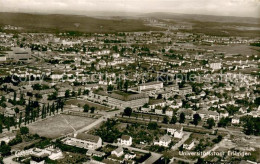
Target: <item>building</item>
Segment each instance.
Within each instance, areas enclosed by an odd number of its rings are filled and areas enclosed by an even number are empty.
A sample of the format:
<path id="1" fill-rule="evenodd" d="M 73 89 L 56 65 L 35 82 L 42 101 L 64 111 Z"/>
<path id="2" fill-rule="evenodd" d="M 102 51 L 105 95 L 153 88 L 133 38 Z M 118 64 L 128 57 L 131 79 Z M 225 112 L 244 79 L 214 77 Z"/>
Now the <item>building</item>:
<path id="1" fill-rule="evenodd" d="M 124 158 L 127 160 L 130 160 L 136 157 L 136 154 L 132 152 L 125 154 Z"/>
<path id="2" fill-rule="evenodd" d="M 88 150 L 86 153 L 86 155 L 90 156 L 94 156 L 101 157 L 105 156 L 105 153 L 103 152 L 98 151 L 94 150 Z"/>
<path id="3" fill-rule="evenodd" d="M 102 146 L 102 139 L 98 136 L 96 136 L 84 133 L 78 133 L 80 134 L 75 134 L 74 137 L 68 137 L 63 140 L 64 144 L 65 144 L 78 147 L 88 149 L 94 150 Z"/>
<path id="4" fill-rule="evenodd" d="M 234 116 L 231 121 L 232 124 L 239 124 L 240 122 L 240 121 L 239 117 Z"/>
<path id="5" fill-rule="evenodd" d="M 44 164 L 46 159 L 48 158 L 52 160 L 56 160 L 60 159 L 64 157 L 61 150 L 59 149 L 52 148 L 54 147 L 52 146 L 49 147 L 44 149 L 34 148 L 28 153 L 31 155 L 31 159 L 30 164 Z"/>
<path id="6" fill-rule="evenodd" d="M 6 56 L 2 54 L 0 54 L 0 62 L 5 62 L 6 60 Z"/>
<path id="7" fill-rule="evenodd" d="M 123 155 L 124 153 L 123 148 L 122 147 L 118 147 L 118 148 L 112 151 L 111 154 L 116 156 L 119 157 Z"/>
<path id="8" fill-rule="evenodd" d="M 170 136 L 166 134 L 167 135 L 162 136 L 159 140 L 159 142 L 155 141 L 157 142 L 154 142 L 154 145 L 157 145 L 165 147 L 169 147 L 169 145 L 171 142 L 171 137 Z"/>
<path id="9" fill-rule="evenodd" d="M 2 141 L 5 142 L 7 144 L 17 136 L 13 135 L 10 135 L 12 136 L 5 136 L 0 138 L 0 144 Z"/>
<path id="10" fill-rule="evenodd" d="M 27 61 L 32 59 L 31 54 L 31 49 L 29 48 L 22 48 L 18 47 L 14 47 L 10 49 L 13 51 L 7 51 L 6 60 L 22 61 Z"/>
<path id="11" fill-rule="evenodd" d="M 211 63 L 210 62 L 209 67 L 214 70 L 218 70 L 222 68 L 222 63 L 218 63 L 220 62 L 216 63 Z"/>
<path id="12" fill-rule="evenodd" d="M 130 146 L 132 145 L 132 137 L 127 135 L 122 135 L 122 136 L 119 140 L 119 142 L 121 145 Z"/>
<path id="13" fill-rule="evenodd" d="M 183 136 L 183 127 L 179 125 L 170 125 L 167 129 L 167 133 L 169 133 L 175 137 L 176 138 L 182 138 Z"/>
<path id="14" fill-rule="evenodd" d="M 166 115 L 170 117 L 174 116 L 173 115 L 173 109 L 168 107 L 165 112 L 165 116 Z"/>
<path id="15" fill-rule="evenodd" d="M 188 85 L 184 86 L 184 87 L 179 89 L 179 94 L 181 95 L 185 95 L 193 93 L 192 92 L 192 87 L 189 85 Z"/>
<path id="16" fill-rule="evenodd" d="M 181 113 L 184 113 L 185 114 L 185 118 L 191 120 L 193 119 L 193 116 L 195 113 L 196 112 L 191 109 L 188 109 L 182 108 L 178 110 L 177 113 L 177 117 L 179 117 Z"/>
<path id="17" fill-rule="evenodd" d="M 156 82 L 152 82 L 141 84 L 138 86 L 138 91 L 141 92 L 142 90 L 153 89 L 154 89 L 158 90 L 163 88 L 163 82 L 155 81 Z"/>
<path id="18" fill-rule="evenodd" d="M 200 109 L 202 110 L 198 110 L 197 112 L 200 116 L 202 119 L 207 120 L 208 118 L 212 118 L 216 121 L 220 120 L 219 119 L 219 115 L 218 112 L 208 110 Z"/>
<path id="19" fill-rule="evenodd" d="M 187 150 L 191 150 L 195 145 L 195 144 L 194 140 L 190 139 L 189 139 L 185 141 L 183 145 L 183 148 Z"/>
<path id="20" fill-rule="evenodd" d="M 105 104 L 112 108 L 125 109 L 126 107 L 137 108 L 141 107 L 145 104 L 149 102 L 149 98 L 146 94 L 142 93 L 134 93 L 126 92 L 128 93 L 118 91 L 110 93 L 104 92 L 105 91 L 96 90 L 90 95 L 92 100 L 96 102 L 98 102 L 102 104 Z"/>

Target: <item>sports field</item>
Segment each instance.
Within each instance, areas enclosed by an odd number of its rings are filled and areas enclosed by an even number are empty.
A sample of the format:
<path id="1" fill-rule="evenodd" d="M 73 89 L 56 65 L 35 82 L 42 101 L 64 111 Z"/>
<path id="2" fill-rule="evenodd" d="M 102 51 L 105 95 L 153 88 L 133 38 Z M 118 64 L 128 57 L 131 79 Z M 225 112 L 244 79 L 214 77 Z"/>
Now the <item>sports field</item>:
<path id="1" fill-rule="evenodd" d="M 36 122 L 32 124 L 28 125 L 28 127 L 30 131 L 31 134 L 35 134 L 36 133 L 41 136 L 43 136 L 49 138 L 56 138 L 69 133 L 73 132 L 75 128 L 75 130 L 81 129 L 81 128 L 86 126 L 95 121 L 95 119 L 85 117 L 66 115 L 57 115 L 46 119 L 42 121 Z"/>

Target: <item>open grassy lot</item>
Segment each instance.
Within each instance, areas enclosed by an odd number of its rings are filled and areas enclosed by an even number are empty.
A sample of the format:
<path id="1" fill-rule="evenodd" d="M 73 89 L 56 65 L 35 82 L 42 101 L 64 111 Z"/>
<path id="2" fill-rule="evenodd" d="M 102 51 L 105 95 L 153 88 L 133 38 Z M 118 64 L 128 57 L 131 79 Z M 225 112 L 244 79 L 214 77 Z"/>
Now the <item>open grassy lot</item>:
<path id="1" fill-rule="evenodd" d="M 234 45 L 224 46 L 220 45 L 206 46 L 199 46 L 199 47 L 210 50 L 211 49 L 222 52 L 225 52 L 229 54 L 233 54 L 237 55 L 238 54 L 242 54 L 240 55 L 243 56 L 238 58 L 242 58 L 246 56 L 247 55 L 259 55 L 260 53 L 256 50 L 259 50 L 260 48 L 258 47 L 253 47 L 248 45 L 238 44 L 232 44 Z"/>
<path id="2" fill-rule="evenodd" d="M 95 119 L 83 117 L 67 115 L 57 115 L 46 119 L 42 121 L 36 122 L 28 126 L 30 133 L 34 134 L 36 133 L 41 136 L 43 136 L 49 138 L 56 138 L 66 134 L 70 133 L 74 131 L 73 128 L 77 130 L 92 123 Z"/>

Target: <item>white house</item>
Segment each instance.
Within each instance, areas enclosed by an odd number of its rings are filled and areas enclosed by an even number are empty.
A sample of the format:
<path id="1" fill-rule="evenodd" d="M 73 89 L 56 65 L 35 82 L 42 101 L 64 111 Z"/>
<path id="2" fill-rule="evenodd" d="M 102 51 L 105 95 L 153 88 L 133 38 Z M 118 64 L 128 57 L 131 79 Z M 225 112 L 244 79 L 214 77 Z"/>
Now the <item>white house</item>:
<path id="1" fill-rule="evenodd" d="M 136 154 L 132 152 L 125 154 L 124 158 L 128 160 L 132 159 L 136 157 Z"/>
<path id="2" fill-rule="evenodd" d="M 157 142 L 154 142 L 154 145 L 157 145 L 165 147 L 169 147 L 169 145 L 171 142 L 171 137 L 170 136 L 166 134 L 167 135 L 162 136 L 159 140 L 159 142 L 155 141 Z"/>
<path id="3" fill-rule="evenodd" d="M 166 115 L 170 117 L 174 116 L 173 115 L 173 109 L 171 108 L 167 108 L 165 112 Z"/>
<path id="4" fill-rule="evenodd" d="M 119 142 L 121 145 L 130 146 L 132 145 L 132 137 L 127 135 L 122 135 L 122 136 L 119 140 Z"/>
<path id="5" fill-rule="evenodd" d="M 207 110 L 201 109 L 202 110 L 198 110 L 197 112 L 200 116 L 202 119 L 207 120 L 208 118 L 212 118 L 216 121 L 220 120 L 219 119 L 219 115 L 218 112 L 214 111 Z"/>
<path id="6" fill-rule="evenodd" d="M 155 113 L 157 114 L 161 114 L 159 115 L 163 114 L 163 110 L 159 107 L 156 107 L 155 109 Z"/>
<path id="7" fill-rule="evenodd" d="M 116 156 L 119 157 L 123 155 L 124 153 L 123 148 L 122 147 L 118 147 L 118 148 L 112 151 L 111 154 Z"/>
<path id="8" fill-rule="evenodd" d="M 183 136 L 183 127 L 179 125 L 171 125 L 171 126 L 167 128 L 167 133 L 169 133 L 175 137 L 176 138 L 182 138 Z"/>
<path id="9" fill-rule="evenodd" d="M 232 118 L 231 123 L 234 124 L 239 124 L 240 120 L 238 116 L 237 118 L 236 116 Z"/>
<path id="10" fill-rule="evenodd" d="M 185 143 L 184 141 L 183 148 L 187 150 L 191 150 L 195 145 L 195 144 L 194 140 L 192 140 L 188 139 Z"/>

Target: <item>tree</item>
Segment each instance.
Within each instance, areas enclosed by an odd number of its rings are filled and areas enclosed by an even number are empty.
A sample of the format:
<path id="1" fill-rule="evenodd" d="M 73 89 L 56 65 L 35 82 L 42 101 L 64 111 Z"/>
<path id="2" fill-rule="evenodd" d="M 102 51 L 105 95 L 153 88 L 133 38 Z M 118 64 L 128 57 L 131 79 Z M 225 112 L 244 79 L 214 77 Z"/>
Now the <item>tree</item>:
<path id="1" fill-rule="evenodd" d="M 113 91 L 114 87 L 113 85 L 108 85 L 107 90 L 109 92 Z"/>
<path id="2" fill-rule="evenodd" d="M 76 95 L 77 95 L 75 91 L 72 91 L 71 95 L 72 97 L 76 97 Z"/>
<path id="3" fill-rule="evenodd" d="M 199 114 L 194 114 L 193 117 L 193 123 L 194 125 L 198 125 L 198 124 L 201 120 L 201 118 Z"/>
<path id="4" fill-rule="evenodd" d="M 86 104 L 83 106 L 83 111 L 86 112 L 88 112 L 90 107 L 88 106 L 90 105 Z"/>
<path id="5" fill-rule="evenodd" d="M 1 142 L 0 151 L 2 156 L 5 156 L 10 155 L 11 147 L 4 142 L 2 144 Z"/>
<path id="6" fill-rule="evenodd" d="M 162 94 L 159 94 L 157 97 L 157 99 L 162 99 Z"/>
<path id="7" fill-rule="evenodd" d="M 168 124 L 169 121 L 168 116 L 164 116 L 163 119 L 162 123 Z"/>
<path id="8" fill-rule="evenodd" d="M 48 95 L 48 100 L 56 100 L 58 95 L 57 91 L 54 92 L 50 95 Z"/>
<path id="9" fill-rule="evenodd" d="M 129 81 L 127 79 L 124 84 L 125 91 L 127 92 L 128 90 L 129 85 Z"/>
<path id="10" fill-rule="evenodd" d="M 30 133 L 29 132 L 29 128 L 27 127 L 21 127 L 20 129 L 20 133 L 23 135 Z"/>
<path id="11" fill-rule="evenodd" d="M 207 121 L 208 127 L 210 129 L 212 129 L 213 126 L 215 126 L 215 122 L 213 118 L 209 118 Z"/>
<path id="12" fill-rule="evenodd" d="M 8 131 L 10 131 L 10 119 L 11 118 L 7 117 L 7 126 L 6 124 Z"/>
<path id="13" fill-rule="evenodd" d="M 78 96 L 82 95 L 81 94 L 81 88 L 79 88 L 78 91 Z"/>
<path id="14" fill-rule="evenodd" d="M 15 90 L 14 93 L 13 102 L 16 103 L 16 95 L 17 95 Z"/>
<path id="15" fill-rule="evenodd" d="M 156 130 L 158 128 L 158 124 L 155 122 L 149 122 L 148 125 L 147 129 L 152 130 Z"/>
<path id="16" fill-rule="evenodd" d="M 19 113 L 19 108 L 17 107 L 14 109 L 16 114 Z"/>
<path id="17" fill-rule="evenodd" d="M 223 137 L 220 135 L 218 135 L 218 137 L 212 140 L 214 143 L 219 143 L 222 139 Z"/>
<path id="18" fill-rule="evenodd" d="M 172 116 L 170 123 L 171 124 L 175 124 L 177 122 L 177 118 L 174 114 L 174 116 Z"/>
<path id="19" fill-rule="evenodd" d="M 95 109 L 95 107 L 91 107 L 90 109 L 91 113 L 94 113 Z"/>
<path id="20" fill-rule="evenodd" d="M 89 90 L 87 89 L 83 91 L 84 96 L 85 95 L 89 95 Z"/>
<path id="21" fill-rule="evenodd" d="M 66 90 L 65 93 L 65 98 L 69 98 L 70 96 L 70 90 Z"/>
<path id="22" fill-rule="evenodd" d="M 185 121 L 185 114 L 183 112 L 180 114 L 180 118 L 179 123 L 184 123 Z"/>
<path id="23" fill-rule="evenodd" d="M 226 109 L 229 114 L 230 115 L 234 115 L 238 110 L 239 112 L 239 107 L 237 107 L 233 105 L 227 105 Z"/>
<path id="24" fill-rule="evenodd" d="M 20 127 L 22 123 L 22 113 L 20 113 L 18 125 Z"/>
<path id="25" fill-rule="evenodd" d="M 218 127 L 224 127 L 228 126 L 231 122 L 231 119 L 227 117 L 223 117 L 219 120 L 218 125 Z"/>
<path id="26" fill-rule="evenodd" d="M 130 117 L 132 113 L 132 108 L 128 107 L 124 109 L 124 115 L 129 116 Z"/>
<path id="27" fill-rule="evenodd" d="M 61 101 L 60 104 L 61 111 L 63 112 L 64 106 L 64 101 Z"/>
<path id="28" fill-rule="evenodd" d="M 242 121 L 243 126 L 243 130 L 246 135 L 254 135 L 259 136 L 260 134 L 260 117 L 253 118 L 255 117 L 252 116 L 244 116 L 240 118 L 241 123 Z"/>

